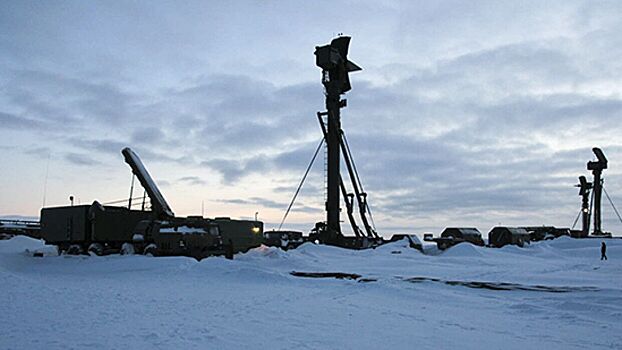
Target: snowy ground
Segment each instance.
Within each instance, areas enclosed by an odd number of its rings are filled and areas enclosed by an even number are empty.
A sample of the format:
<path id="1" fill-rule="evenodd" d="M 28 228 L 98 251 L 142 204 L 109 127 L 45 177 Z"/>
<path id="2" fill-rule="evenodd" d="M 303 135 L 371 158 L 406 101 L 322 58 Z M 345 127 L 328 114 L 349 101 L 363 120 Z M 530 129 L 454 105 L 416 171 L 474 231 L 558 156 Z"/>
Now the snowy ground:
<path id="1" fill-rule="evenodd" d="M 0 242 L 0 289 L 3 299 L 0 305 L 0 349 L 177 349 L 238 349 L 242 348 L 299 349 L 621 349 L 622 342 L 622 239 L 608 239 L 610 261 L 599 261 L 600 240 L 560 238 L 554 241 L 536 243 L 523 249 L 514 247 L 491 249 L 462 244 L 436 256 L 424 255 L 397 242 L 374 250 L 354 251 L 308 244 L 292 251 L 261 247 L 230 261 L 222 258 L 209 258 L 200 262 L 187 258 L 154 258 L 139 256 L 78 257 L 62 256 L 32 257 L 24 251 L 41 248 L 42 242 L 23 237 Z M 515 283 L 518 288 L 565 287 L 565 293 L 524 290 L 493 290 L 446 284 L 446 281 Z M 291 271 L 356 273 L 375 281 L 301 278 L 290 275 Z M 435 278 L 439 281 L 408 282 L 413 277 Z"/>

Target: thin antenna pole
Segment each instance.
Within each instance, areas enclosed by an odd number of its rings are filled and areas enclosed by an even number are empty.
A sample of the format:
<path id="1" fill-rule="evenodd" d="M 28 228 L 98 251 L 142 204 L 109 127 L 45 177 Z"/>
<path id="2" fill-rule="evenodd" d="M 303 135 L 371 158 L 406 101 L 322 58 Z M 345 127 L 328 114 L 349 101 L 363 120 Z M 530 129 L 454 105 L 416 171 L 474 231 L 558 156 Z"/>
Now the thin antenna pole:
<path id="1" fill-rule="evenodd" d="M 134 186 L 135 176 L 132 172 L 132 176 L 130 192 L 128 204 L 128 209 L 132 210 L 131 209 L 132 199 Z"/>
<path id="2" fill-rule="evenodd" d="M 142 211 L 146 210 L 145 209 L 146 193 L 146 191 L 143 191 L 142 203 L 141 210 Z"/>

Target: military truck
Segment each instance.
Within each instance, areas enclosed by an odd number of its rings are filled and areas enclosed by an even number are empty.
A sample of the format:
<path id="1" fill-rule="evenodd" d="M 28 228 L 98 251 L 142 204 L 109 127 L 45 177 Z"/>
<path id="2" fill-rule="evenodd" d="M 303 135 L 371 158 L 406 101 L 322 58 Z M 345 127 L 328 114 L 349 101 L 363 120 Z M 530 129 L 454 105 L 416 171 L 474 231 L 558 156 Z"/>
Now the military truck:
<path id="1" fill-rule="evenodd" d="M 502 247 L 506 245 L 517 245 L 523 247 L 525 243 L 530 243 L 530 235 L 528 231 L 523 228 L 515 227 L 494 227 L 489 233 L 489 246 L 498 248 Z"/>
<path id="2" fill-rule="evenodd" d="M 57 245 L 60 251 L 69 254 L 88 253 L 98 255 L 114 253 L 129 254 L 139 253 L 157 256 L 183 255 L 200 259 L 213 255 L 226 255 L 231 258 L 235 253 L 246 251 L 261 244 L 263 240 L 263 223 L 259 221 L 237 220 L 225 217 L 210 219 L 196 216 L 184 217 L 176 217 L 144 166 L 138 155 L 128 148 L 124 148 L 122 154 L 148 195 L 151 203 L 151 210 L 133 210 L 130 203 L 125 207 L 103 205 L 96 201 L 89 205 L 68 206 L 45 208 L 41 209 L 41 236 L 48 244 Z"/>
<path id="3" fill-rule="evenodd" d="M 477 228 L 463 227 L 448 227 L 441 233 L 440 237 L 435 238 L 430 235 L 424 236 L 424 240 L 435 242 L 439 250 L 444 250 L 457 244 L 465 242 L 480 246 L 484 246 L 485 245 L 480 232 Z"/>
<path id="4" fill-rule="evenodd" d="M 468 227 L 447 227 L 441 234 L 441 238 L 447 238 L 456 240 L 455 244 L 462 242 L 467 242 L 476 245 L 480 246 L 484 246 L 485 244 L 480 231 L 476 228 Z"/>

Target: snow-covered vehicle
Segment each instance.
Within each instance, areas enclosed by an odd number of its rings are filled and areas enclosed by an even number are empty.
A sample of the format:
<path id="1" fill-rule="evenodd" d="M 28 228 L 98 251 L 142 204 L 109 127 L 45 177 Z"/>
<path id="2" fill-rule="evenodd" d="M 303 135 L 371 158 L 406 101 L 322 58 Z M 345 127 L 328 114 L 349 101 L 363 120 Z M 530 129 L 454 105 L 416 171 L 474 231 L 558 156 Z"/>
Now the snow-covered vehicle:
<path id="1" fill-rule="evenodd" d="M 395 242 L 400 241 L 405 239 L 408 241 L 410 249 L 411 248 L 416 249 L 420 251 L 423 251 L 423 246 L 421 241 L 418 236 L 417 236 L 413 234 L 394 234 L 389 240 L 389 242 Z"/>
<path id="2" fill-rule="evenodd" d="M 466 242 L 476 245 L 480 246 L 484 246 L 485 244 L 480 231 L 476 228 L 454 227 L 447 227 L 441 234 L 441 238 L 452 238 L 458 241 L 460 240 Z"/>
<path id="3" fill-rule="evenodd" d="M 268 246 L 279 247 L 286 250 L 289 249 L 293 249 L 304 243 L 303 233 L 299 231 L 291 231 L 281 230 L 283 231 L 275 230 L 265 231 L 263 235 L 264 237 L 264 244 Z"/>
<path id="4" fill-rule="evenodd" d="M 498 248 L 502 247 L 506 245 L 517 245 L 523 247 L 525 243 L 530 243 L 530 235 L 528 231 L 523 228 L 515 227 L 494 227 L 489 233 L 489 246 Z"/>
<path id="5" fill-rule="evenodd" d="M 477 228 L 459 227 L 448 227 L 441 233 L 440 237 L 435 238 L 431 235 L 427 235 L 423 238 L 427 241 L 435 242 L 440 250 L 444 250 L 457 244 L 465 242 L 480 246 L 484 246 L 485 245 L 480 232 Z"/>
<path id="6" fill-rule="evenodd" d="M 570 236 L 570 228 L 558 228 L 551 226 L 528 226 L 523 228 L 529 233 L 530 237 L 530 241 L 550 240 L 556 238 L 563 236 Z"/>

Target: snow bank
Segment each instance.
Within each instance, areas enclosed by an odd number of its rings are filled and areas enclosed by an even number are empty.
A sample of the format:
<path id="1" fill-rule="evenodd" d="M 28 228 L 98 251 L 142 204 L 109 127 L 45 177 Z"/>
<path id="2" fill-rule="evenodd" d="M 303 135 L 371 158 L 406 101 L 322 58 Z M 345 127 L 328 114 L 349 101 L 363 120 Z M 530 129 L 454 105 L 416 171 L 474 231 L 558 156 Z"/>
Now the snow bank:
<path id="1" fill-rule="evenodd" d="M 622 279 L 622 240 L 607 240 L 610 260 L 601 262 L 599 257 L 600 240 L 564 238 L 518 247 L 495 249 L 459 244 L 436 256 L 425 255 L 398 242 L 374 249 L 358 251 L 308 244 L 289 251 L 263 246 L 235 256 L 234 261 L 216 257 L 199 261 L 183 257 L 152 258 L 141 256 L 49 256 L 34 259 L 24 251 L 44 248 L 43 242 L 23 237 L 0 242 L 0 283 L 3 295 L 0 311 L 4 318 L 0 330 L 0 348 L 15 349 L 45 348 L 50 349 L 83 348 L 112 349 L 196 348 L 235 349 L 243 348 L 308 349 L 346 348 L 367 349 L 389 348 L 394 349 L 483 349 L 601 349 L 622 348 Z M 363 276 L 357 280 L 301 278 L 290 275 L 290 271 L 356 274 Z M 494 290 L 494 286 L 511 286 L 506 290 Z"/>
<path id="2" fill-rule="evenodd" d="M 41 240 L 36 239 L 25 236 L 16 236 L 2 242 L 0 245 L 0 253 L 4 254 L 9 253 L 23 253 L 26 249 L 31 250 L 42 249 L 46 247 L 45 243 Z"/>
<path id="3" fill-rule="evenodd" d="M 473 244 L 463 242 L 451 247 L 444 252 L 442 256 L 451 257 L 469 258 L 474 257 L 482 257 L 483 255 L 481 251 L 483 249 L 488 249 L 490 248 L 485 248 L 473 245 Z"/>

